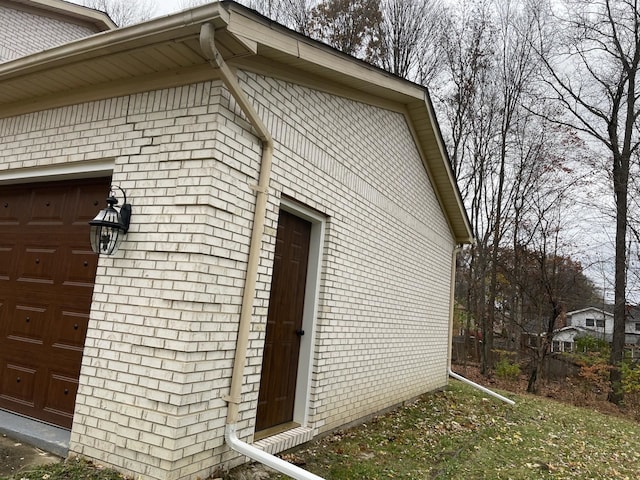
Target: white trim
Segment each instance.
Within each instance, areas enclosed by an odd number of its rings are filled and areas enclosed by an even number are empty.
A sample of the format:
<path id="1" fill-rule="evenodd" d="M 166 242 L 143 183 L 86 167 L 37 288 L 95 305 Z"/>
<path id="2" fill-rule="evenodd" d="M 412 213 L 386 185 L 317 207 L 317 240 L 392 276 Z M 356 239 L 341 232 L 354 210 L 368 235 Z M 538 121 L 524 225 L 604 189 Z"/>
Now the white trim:
<path id="1" fill-rule="evenodd" d="M 280 208 L 305 220 L 312 224 L 310 241 L 308 266 L 305 293 L 302 328 L 305 332 L 301 339 L 294 408 L 293 421 L 303 426 L 307 426 L 309 414 L 309 403 L 311 392 L 311 385 L 313 358 L 315 348 L 316 328 L 323 248 L 326 224 L 326 217 L 289 199 L 281 198 Z"/>
<path id="2" fill-rule="evenodd" d="M 108 159 L 104 160 L 60 165 L 53 165 L 23 168 L 0 171 L 0 185 L 9 184 L 15 184 L 79 178 L 89 178 L 110 175 L 112 175 L 115 163 L 115 159 Z"/>
<path id="3" fill-rule="evenodd" d="M 605 317 L 611 317 L 615 316 L 611 313 L 607 312 L 602 309 L 595 307 L 588 307 L 582 309 L 569 312 L 566 313 L 566 316 L 572 316 L 586 312 L 591 311 L 597 312 L 601 314 L 604 314 Z"/>

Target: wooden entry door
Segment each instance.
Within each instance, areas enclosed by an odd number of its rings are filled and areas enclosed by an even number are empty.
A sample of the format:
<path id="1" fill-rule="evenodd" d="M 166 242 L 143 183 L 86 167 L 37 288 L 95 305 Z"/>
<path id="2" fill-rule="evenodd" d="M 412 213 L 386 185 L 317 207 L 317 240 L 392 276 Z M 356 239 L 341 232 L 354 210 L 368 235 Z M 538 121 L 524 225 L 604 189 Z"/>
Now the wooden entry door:
<path id="1" fill-rule="evenodd" d="M 7 186 L 0 186 L 0 407 L 67 428 L 71 428 L 81 362 L 90 310 L 98 257 L 90 248 L 88 222 L 104 207 L 110 178 L 94 179 Z"/>
<path id="2" fill-rule="evenodd" d="M 311 228 L 311 223 L 281 209 L 279 216 L 268 317 L 256 422 L 256 431 L 264 430 L 293 420 L 298 362 L 302 332 L 302 324 Z"/>

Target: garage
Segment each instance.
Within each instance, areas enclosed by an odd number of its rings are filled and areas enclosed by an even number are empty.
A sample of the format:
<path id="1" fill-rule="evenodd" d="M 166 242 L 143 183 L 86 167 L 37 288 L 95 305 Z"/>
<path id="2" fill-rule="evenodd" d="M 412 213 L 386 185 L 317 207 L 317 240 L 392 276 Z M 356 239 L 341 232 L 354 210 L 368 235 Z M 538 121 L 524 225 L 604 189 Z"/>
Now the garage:
<path id="1" fill-rule="evenodd" d="M 98 258 L 90 248 L 88 223 L 105 204 L 110 178 L 87 179 L 0 186 L 0 408 L 67 428 L 71 426 Z"/>

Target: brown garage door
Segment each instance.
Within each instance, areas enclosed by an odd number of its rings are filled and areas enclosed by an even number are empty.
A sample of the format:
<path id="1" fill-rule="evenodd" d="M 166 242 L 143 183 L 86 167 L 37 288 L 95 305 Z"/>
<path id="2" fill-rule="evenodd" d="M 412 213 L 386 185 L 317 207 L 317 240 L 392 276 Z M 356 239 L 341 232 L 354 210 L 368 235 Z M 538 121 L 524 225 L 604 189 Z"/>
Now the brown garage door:
<path id="1" fill-rule="evenodd" d="M 104 205 L 110 178 L 93 179 L 6 186 L 0 186 L 0 407 L 67 428 L 71 425 L 98 257 L 90 248 L 88 223 Z"/>

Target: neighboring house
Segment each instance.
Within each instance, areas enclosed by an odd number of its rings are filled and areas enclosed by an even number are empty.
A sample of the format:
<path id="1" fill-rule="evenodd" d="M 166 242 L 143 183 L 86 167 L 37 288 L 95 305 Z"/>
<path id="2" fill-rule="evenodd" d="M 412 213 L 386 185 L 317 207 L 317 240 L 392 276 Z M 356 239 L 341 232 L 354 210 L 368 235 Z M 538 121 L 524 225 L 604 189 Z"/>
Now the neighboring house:
<path id="1" fill-rule="evenodd" d="M 613 314 L 602 309 L 594 307 L 589 307 L 582 309 L 566 313 L 566 326 L 580 327 L 601 335 L 609 334 L 613 334 Z"/>
<path id="2" fill-rule="evenodd" d="M 146 479 L 192 479 L 245 460 L 224 442 L 230 424 L 241 439 L 275 453 L 447 384 L 450 352 L 453 278 L 456 246 L 473 240 L 426 90 L 302 36 L 236 4 L 224 1 L 104 33 L 0 65 L 0 408 L 71 429 L 69 451 Z M 130 229 L 115 256 L 96 256 L 88 244 L 88 223 L 104 205 L 111 184 L 124 190 L 133 212 Z"/>
<path id="3" fill-rule="evenodd" d="M 11 60 L 48 49 L 104 31 L 114 29 L 115 25 L 105 13 L 101 12 L 60 0 L 0 0 L 0 63 Z"/>
<path id="4" fill-rule="evenodd" d="M 587 335 L 611 343 L 613 336 L 614 317 L 612 313 L 603 310 L 595 307 L 590 307 L 579 310 L 566 313 L 567 326 L 555 331 L 552 343 L 552 352 L 564 352 L 575 351 L 575 339 Z M 625 327 L 625 343 L 635 358 L 640 344 L 640 321 L 634 313 L 637 309 L 628 309 Z"/>

